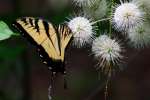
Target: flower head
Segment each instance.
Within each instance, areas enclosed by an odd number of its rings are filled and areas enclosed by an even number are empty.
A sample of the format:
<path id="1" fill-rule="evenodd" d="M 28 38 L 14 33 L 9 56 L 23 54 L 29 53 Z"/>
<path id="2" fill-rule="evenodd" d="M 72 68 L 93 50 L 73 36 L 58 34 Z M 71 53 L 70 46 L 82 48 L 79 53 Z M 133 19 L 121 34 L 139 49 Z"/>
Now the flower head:
<path id="1" fill-rule="evenodd" d="M 71 30 L 72 30 L 74 39 L 74 44 L 79 47 L 83 46 L 87 43 L 90 43 L 92 40 L 94 34 L 92 25 L 91 21 L 84 17 L 76 17 L 74 18 L 68 22 L 68 25 Z"/>
<path id="2" fill-rule="evenodd" d="M 138 48 L 142 48 L 146 46 L 146 47 L 150 45 L 150 25 L 146 23 L 143 24 L 138 26 L 134 28 L 129 30 L 128 32 L 128 36 L 130 40 L 130 42 L 129 42 L 133 47 Z"/>
<path id="3" fill-rule="evenodd" d="M 119 5 L 119 6 L 115 8 L 115 11 L 113 15 L 113 21 L 116 28 L 117 29 L 121 31 L 124 30 L 129 30 L 127 29 L 132 28 L 137 25 L 143 22 L 143 13 L 139 8 L 139 7 L 138 3 L 134 2 L 127 2 L 125 3 L 121 3 L 121 5 Z"/>
<path id="4" fill-rule="evenodd" d="M 109 66 L 107 65 L 114 64 L 118 64 L 120 60 L 122 57 L 121 55 L 122 49 L 117 41 L 108 37 L 107 35 L 101 35 L 101 36 L 94 40 L 93 43 L 92 48 L 92 52 L 93 52 L 95 57 L 100 61 L 100 66 L 98 68 L 102 67 L 102 68 L 106 69 L 104 68 Z"/>

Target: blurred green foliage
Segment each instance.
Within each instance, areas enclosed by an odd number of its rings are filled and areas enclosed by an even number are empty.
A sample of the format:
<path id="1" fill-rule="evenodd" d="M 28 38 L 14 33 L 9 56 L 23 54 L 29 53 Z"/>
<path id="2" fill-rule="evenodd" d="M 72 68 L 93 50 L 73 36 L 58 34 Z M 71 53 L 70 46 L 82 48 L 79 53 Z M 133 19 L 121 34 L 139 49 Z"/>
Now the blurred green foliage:
<path id="1" fill-rule="evenodd" d="M 0 40 L 4 40 L 10 38 L 12 34 L 13 35 L 14 34 L 9 28 L 6 23 L 5 23 L 2 21 L 0 21 Z"/>

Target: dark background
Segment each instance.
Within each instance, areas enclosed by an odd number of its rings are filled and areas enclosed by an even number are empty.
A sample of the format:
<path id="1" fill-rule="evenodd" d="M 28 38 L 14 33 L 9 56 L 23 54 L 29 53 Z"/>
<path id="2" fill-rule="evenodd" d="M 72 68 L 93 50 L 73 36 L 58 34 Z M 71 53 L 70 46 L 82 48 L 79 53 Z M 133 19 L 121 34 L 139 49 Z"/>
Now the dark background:
<path id="1" fill-rule="evenodd" d="M 0 100 L 47 100 L 48 91 L 48 87 L 50 83 L 50 72 L 44 64 L 42 64 L 40 58 L 37 56 L 35 48 L 26 41 L 21 37 L 14 36 L 9 39 L 0 42 Z M 68 89 L 66 91 L 63 86 L 63 75 L 57 75 L 55 78 L 54 85 L 52 91 L 53 100 L 104 100 L 104 89 L 106 80 L 102 73 L 99 77 L 98 73 L 94 67 L 97 63 L 91 53 L 90 47 L 86 47 L 81 49 L 78 49 L 70 45 L 66 52 L 66 68 L 68 73 L 67 76 Z M 132 49 L 124 45 L 126 48 L 124 55 L 125 57 L 123 65 L 121 65 L 123 69 L 121 72 L 116 72 L 116 75 L 112 79 L 109 85 L 109 96 L 108 100 L 150 100 L 150 49 L 146 48 L 141 50 Z M 62 23 L 67 17 L 71 15 L 72 10 L 77 10 L 71 5 L 70 0 L 68 0 L 69 2 L 65 4 L 61 3 L 63 0 L 50 0 L 0 0 L 0 19 L 5 21 L 12 29 L 11 24 L 16 18 L 23 16 L 30 16 L 41 17 L 46 19 L 56 24 Z"/>

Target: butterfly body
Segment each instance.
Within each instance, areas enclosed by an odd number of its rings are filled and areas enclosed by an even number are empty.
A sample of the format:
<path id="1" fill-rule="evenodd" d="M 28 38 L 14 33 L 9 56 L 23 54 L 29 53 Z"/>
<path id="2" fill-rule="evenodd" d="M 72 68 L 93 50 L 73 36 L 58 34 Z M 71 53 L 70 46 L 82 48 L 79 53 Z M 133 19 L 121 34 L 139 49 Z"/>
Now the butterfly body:
<path id="1" fill-rule="evenodd" d="M 48 65 L 49 69 L 54 73 L 60 72 L 64 74 L 65 74 L 65 66 L 64 62 L 65 50 L 66 49 L 68 45 L 71 40 L 72 36 L 70 29 L 66 26 L 63 25 L 59 25 L 58 27 L 53 26 L 50 22 L 45 21 L 41 19 L 37 19 L 30 17 L 24 17 L 26 18 L 21 18 L 19 19 L 14 23 L 13 24 L 17 30 L 19 30 L 22 34 L 28 41 L 36 46 L 38 52 L 40 57 L 41 57 L 44 64 Z"/>

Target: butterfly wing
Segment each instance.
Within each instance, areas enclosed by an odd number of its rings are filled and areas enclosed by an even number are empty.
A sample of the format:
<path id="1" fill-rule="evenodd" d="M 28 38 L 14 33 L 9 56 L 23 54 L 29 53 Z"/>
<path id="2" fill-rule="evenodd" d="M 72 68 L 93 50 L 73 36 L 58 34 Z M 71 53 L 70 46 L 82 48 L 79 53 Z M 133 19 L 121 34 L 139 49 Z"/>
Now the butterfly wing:
<path id="1" fill-rule="evenodd" d="M 65 70 L 64 67 L 63 63 L 64 59 L 64 52 L 65 48 L 63 47 L 64 49 L 60 48 L 62 47 L 61 45 L 65 44 L 64 46 L 68 44 L 69 43 L 64 43 L 65 41 L 68 42 L 70 41 L 71 38 L 64 39 L 61 38 L 64 38 L 63 34 L 65 34 L 66 33 L 62 33 L 62 35 L 58 32 L 58 29 L 55 29 L 52 24 L 48 22 L 41 19 L 37 19 L 30 17 L 26 17 L 24 18 L 18 19 L 13 25 L 31 42 L 36 45 L 41 58 L 43 59 L 43 63 L 47 64 L 52 71 L 53 72 L 60 72 L 64 73 Z M 71 36 L 69 35 L 68 35 L 69 37 Z M 67 34 L 69 34 L 68 32 Z M 66 39 L 70 39 L 68 40 Z M 63 54 L 63 58 L 62 56 Z"/>
<path id="2" fill-rule="evenodd" d="M 72 37 L 72 32 L 71 31 L 67 26 L 63 25 L 59 25 L 59 28 L 58 26 L 57 31 L 60 35 L 60 47 L 61 51 L 60 49 L 61 53 L 61 58 L 63 62 L 64 60 L 64 58 L 65 50 L 69 43 Z"/>

